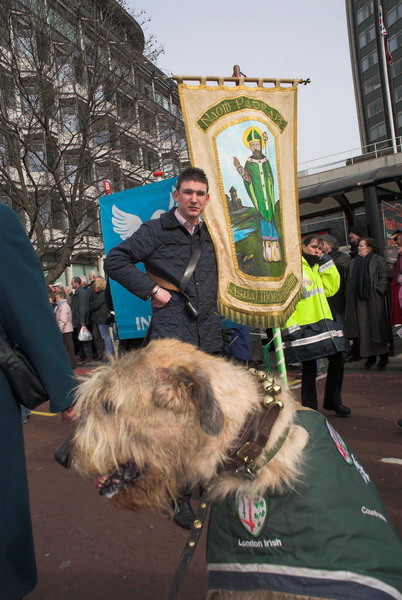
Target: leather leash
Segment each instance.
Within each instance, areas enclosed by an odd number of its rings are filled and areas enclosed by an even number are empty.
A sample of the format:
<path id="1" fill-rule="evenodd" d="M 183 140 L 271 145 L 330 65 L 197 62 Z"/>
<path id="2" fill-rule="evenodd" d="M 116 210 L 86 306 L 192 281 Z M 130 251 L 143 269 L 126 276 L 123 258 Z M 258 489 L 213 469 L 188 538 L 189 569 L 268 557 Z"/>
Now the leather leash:
<path id="1" fill-rule="evenodd" d="M 203 498 L 204 491 L 202 491 L 200 500 L 193 525 L 190 531 L 177 568 L 173 579 L 169 595 L 168 600 L 175 600 L 179 593 L 182 584 L 187 572 L 197 546 L 208 511 L 209 505 Z"/>

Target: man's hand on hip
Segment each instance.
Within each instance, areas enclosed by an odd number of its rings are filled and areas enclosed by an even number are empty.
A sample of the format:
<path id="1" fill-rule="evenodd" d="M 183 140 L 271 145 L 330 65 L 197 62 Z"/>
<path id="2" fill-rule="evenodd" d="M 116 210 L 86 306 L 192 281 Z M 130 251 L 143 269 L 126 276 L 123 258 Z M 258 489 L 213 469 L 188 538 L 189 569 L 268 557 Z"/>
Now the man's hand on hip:
<path id="1" fill-rule="evenodd" d="M 152 300 L 151 303 L 154 308 L 161 308 L 165 306 L 170 300 L 171 299 L 171 295 L 168 290 L 167 290 L 163 288 L 159 288 L 158 292 L 154 295 Z"/>

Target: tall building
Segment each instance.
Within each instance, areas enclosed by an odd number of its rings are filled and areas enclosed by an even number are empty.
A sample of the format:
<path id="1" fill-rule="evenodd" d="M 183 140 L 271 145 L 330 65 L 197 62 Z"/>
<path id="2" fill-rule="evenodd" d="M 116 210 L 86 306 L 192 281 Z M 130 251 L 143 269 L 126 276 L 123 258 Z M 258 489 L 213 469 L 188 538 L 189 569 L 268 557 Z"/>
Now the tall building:
<path id="1" fill-rule="evenodd" d="M 398 0 L 345 0 L 347 17 L 351 60 L 361 142 L 363 153 L 370 152 L 377 149 L 392 148 L 393 126 L 396 138 L 402 137 L 402 2 Z M 382 50 L 384 39 L 381 34 L 380 21 L 380 5 L 382 5 L 383 22 L 388 34 L 388 47 L 392 57 L 392 64 L 388 61 Z M 397 149 L 401 149 L 401 139 L 397 140 Z M 389 88 L 389 97 L 386 96 Z"/>
<path id="2" fill-rule="evenodd" d="M 2 17 L 0 24 L 0 202 L 10 205 L 21 217 L 49 276 L 53 281 L 60 278 L 60 265 L 72 262 L 67 275 L 84 274 L 96 265 L 103 252 L 99 226 L 97 198 L 104 193 L 104 183 L 107 179 L 115 192 L 151 182 L 154 170 L 163 170 L 166 177 L 175 175 L 188 160 L 186 141 L 176 84 L 154 65 L 152 50 L 147 46 L 141 26 L 124 8 L 120 0 L 2 0 Z"/>

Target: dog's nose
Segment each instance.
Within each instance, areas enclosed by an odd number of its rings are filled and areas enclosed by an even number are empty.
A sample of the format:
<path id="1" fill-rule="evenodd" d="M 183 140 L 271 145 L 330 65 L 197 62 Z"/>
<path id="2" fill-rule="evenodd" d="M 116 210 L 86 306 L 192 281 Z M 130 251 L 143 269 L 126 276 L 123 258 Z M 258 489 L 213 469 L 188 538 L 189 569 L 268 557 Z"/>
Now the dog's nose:
<path id="1" fill-rule="evenodd" d="M 67 469 L 71 468 L 71 456 L 72 440 L 74 433 L 73 431 L 66 439 L 57 449 L 54 454 L 54 458 L 59 464 Z"/>

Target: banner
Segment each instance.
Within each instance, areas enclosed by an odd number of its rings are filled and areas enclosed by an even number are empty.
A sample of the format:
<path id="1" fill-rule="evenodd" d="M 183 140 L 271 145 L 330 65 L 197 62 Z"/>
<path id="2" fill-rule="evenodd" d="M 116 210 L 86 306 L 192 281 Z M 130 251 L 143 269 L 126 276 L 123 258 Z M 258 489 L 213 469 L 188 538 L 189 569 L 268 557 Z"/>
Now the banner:
<path id="1" fill-rule="evenodd" d="M 177 177 L 117 193 L 104 196 L 99 199 L 101 223 L 105 251 L 106 255 L 111 248 L 117 245 L 130 236 L 139 228 L 142 223 L 151 219 L 159 218 L 162 213 L 168 211 L 175 203 L 173 195 L 177 181 Z M 152 315 L 150 300 L 144 301 L 132 294 L 115 281 L 110 280 L 111 289 L 118 331 L 119 339 L 145 337 Z M 144 271 L 142 263 L 136 266 Z"/>
<path id="2" fill-rule="evenodd" d="M 210 200 L 204 215 L 215 246 L 219 271 L 218 303 L 221 314 L 231 320 L 255 327 L 280 327 L 293 311 L 298 300 L 302 277 L 297 185 L 296 130 L 297 82 L 292 85 L 271 87 L 240 85 L 236 87 L 178 84 L 192 165 L 205 169 L 210 185 Z"/>

